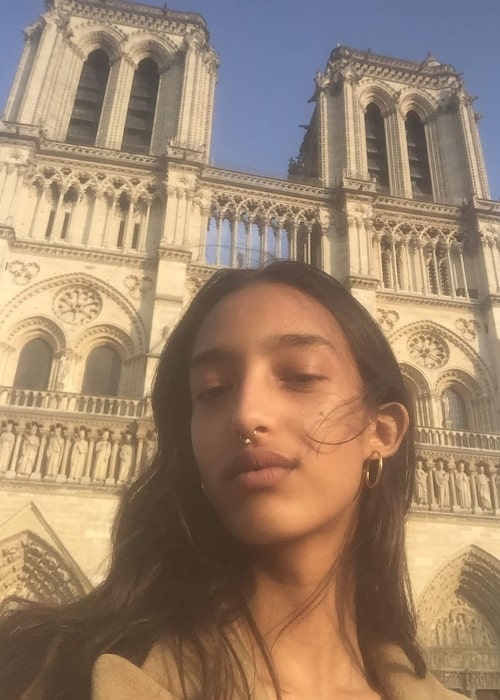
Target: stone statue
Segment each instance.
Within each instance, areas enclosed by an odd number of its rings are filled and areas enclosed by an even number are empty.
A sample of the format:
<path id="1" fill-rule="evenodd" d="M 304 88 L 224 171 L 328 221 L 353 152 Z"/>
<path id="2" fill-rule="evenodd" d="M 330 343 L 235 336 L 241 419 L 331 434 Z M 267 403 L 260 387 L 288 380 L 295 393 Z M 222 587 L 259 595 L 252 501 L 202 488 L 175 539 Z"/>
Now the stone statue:
<path id="1" fill-rule="evenodd" d="M 459 461 L 457 465 L 455 476 L 457 503 L 460 508 L 465 509 L 472 509 L 471 499 L 470 483 L 468 475 L 465 472 L 465 464 L 463 461 Z"/>
<path id="2" fill-rule="evenodd" d="M 449 423 L 450 415 L 450 407 L 449 398 L 446 392 L 444 392 L 441 397 L 442 410 L 443 414 L 443 424 L 445 429 Z"/>
<path id="3" fill-rule="evenodd" d="M 102 430 L 100 439 L 96 442 L 95 449 L 95 454 L 94 473 L 93 480 L 104 482 L 107 476 L 108 465 L 111 453 L 111 444 L 109 439 L 110 435 L 110 431 L 106 429 Z"/>
<path id="4" fill-rule="evenodd" d="M 40 439 L 38 435 L 38 424 L 35 422 L 26 425 L 26 430 L 21 450 L 21 456 L 19 464 L 18 473 L 24 475 L 31 475 L 34 468 L 38 451 L 40 444 Z"/>
<path id="5" fill-rule="evenodd" d="M 417 462 L 415 474 L 415 500 L 417 504 L 428 504 L 427 479 L 427 474 L 423 468 L 423 464 L 421 459 L 417 459 Z"/>
<path id="6" fill-rule="evenodd" d="M 8 470 L 9 465 L 15 443 L 15 435 L 13 431 L 14 425 L 13 421 L 9 420 L 2 423 L 3 430 L 0 435 L 0 472 L 4 472 Z"/>
<path id="7" fill-rule="evenodd" d="M 62 427 L 60 424 L 56 424 L 53 429 L 52 434 L 48 442 L 46 457 L 46 477 L 56 477 L 62 460 L 64 449 L 64 438 L 62 435 Z"/>
<path id="8" fill-rule="evenodd" d="M 148 431 L 145 438 L 144 443 L 144 459 L 143 468 L 147 468 L 152 462 L 156 451 L 156 440 L 153 431 Z"/>
<path id="9" fill-rule="evenodd" d="M 490 485 L 488 477 L 484 472 L 484 466 L 480 465 L 477 470 L 476 479 L 478 502 L 480 506 L 483 510 L 491 510 L 492 508 Z"/>
<path id="10" fill-rule="evenodd" d="M 449 496 L 449 474 L 444 469 L 444 464 L 442 459 L 437 459 L 436 468 L 434 474 L 434 479 L 436 486 L 438 504 L 442 508 L 450 505 Z"/>
<path id="11" fill-rule="evenodd" d="M 131 472 L 133 453 L 133 448 L 131 443 L 132 435 L 128 430 L 123 433 L 123 440 L 120 446 L 118 458 L 119 460 L 118 483 L 125 483 L 128 479 Z"/>
<path id="12" fill-rule="evenodd" d="M 78 435 L 78 439 L 74 442 L 71 455 L 70 466 L 70 479 L 75 480 L 80 480 L 84 474 L 89 447 L 86 438 L 86 429 L 84 426 L 80 426 Z"/>

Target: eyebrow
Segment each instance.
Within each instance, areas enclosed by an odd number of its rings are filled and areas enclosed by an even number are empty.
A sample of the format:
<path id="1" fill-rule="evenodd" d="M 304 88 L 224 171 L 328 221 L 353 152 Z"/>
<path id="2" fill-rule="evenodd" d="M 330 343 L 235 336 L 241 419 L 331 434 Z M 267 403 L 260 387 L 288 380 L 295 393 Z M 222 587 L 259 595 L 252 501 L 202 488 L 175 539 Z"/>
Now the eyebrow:
<path id="1" fill-rule="evenodd" d="M 307 334 L 291 333 L 293 334 L 275 335 L 271 336 L 265 339 L 262 344 L 262 348 L 266 354 L 284 348 L 288 348 L 326 347 L 336 353 L 336 348 L 330 341 L 323 336 L 316 334 Z M 208 349 L 196 354 L 192 359 L 190 365 L 190 371 L 201 365 L 213 363 L 220 363 L 225 361 L 238 359 L 239 354 L 230 348 L 223 346 Z"/>

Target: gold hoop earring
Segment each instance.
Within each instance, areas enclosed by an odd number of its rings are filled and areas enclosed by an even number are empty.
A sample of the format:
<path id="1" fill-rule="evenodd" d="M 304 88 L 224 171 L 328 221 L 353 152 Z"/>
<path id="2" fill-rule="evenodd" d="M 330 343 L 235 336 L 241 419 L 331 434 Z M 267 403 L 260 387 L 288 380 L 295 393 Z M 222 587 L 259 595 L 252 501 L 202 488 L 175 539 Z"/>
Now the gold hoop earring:
<path id="1" fill-rule="evenodd" d="M 380 481 L 382 477 L 383 469 L 383 459 L 379 452 L 377 467 L 377 474 L 372 482 L 370 474 L 371 473 L 370 466 L 370 460 L 364 471 L 365 480 L 367 488 L 371 490 L 377 486 Z"/>

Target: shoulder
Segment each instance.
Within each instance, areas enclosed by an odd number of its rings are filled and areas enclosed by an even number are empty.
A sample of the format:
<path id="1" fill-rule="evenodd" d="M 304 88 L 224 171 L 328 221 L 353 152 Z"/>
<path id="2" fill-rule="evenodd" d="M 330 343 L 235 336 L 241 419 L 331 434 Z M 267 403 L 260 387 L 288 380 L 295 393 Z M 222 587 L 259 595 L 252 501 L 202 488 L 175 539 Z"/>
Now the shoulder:
<path id="1" fill-rule="evenodd" d="M 463 700 L 464 696 L 447 689 L 433 676 L 428 672 L 422 680 L 415 675 L 412 665 L 401 648 L 391 645 L 386 645 L 377 650 L 375 656 L 381 683 L 388 700 Z"/>
<path id="2" fill-rule="evenodd" d="M 108 700 L 112 697 L 116 700 L 143 700 L 147 698 L 151 700 L 179 700 L 181 696 L 173 693 L 166 687 L 160 684 L 145 671 L 122 657 L 112 654 L 103 654 L 97 658 L 92 671 L 92 689 L 91 700 Z"/>

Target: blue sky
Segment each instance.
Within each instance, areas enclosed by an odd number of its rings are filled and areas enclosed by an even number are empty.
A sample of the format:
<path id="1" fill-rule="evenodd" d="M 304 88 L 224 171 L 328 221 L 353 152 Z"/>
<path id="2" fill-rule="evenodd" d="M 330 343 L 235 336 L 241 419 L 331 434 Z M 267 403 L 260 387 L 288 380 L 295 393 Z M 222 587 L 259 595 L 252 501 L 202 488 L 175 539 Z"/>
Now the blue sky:
<path id="1" fill-rule="evenodd" d="M 295 0 L 169 0 L 168 5 L 174 9 L 199 12 L 208 22 L 212 43 L 219 54 L 221 62 L 217 92 L 212 148 L 213 161 L 217 165 L 280 176 L 285 176 L 289 157 L 296 156 L 303 132 L 299 125 L 309 122 L 312 108 L 308 101 L 313 91 L 313 81 L 316 70 L 324 68 L 330 52 L 338 43 L 391 56 L 421 61 L 430 50 L 441 62 L 451 63 L 463 75 L 469 92 L 478 96 L 474 109 L 483 115 L 479 125 L 493 198 L 500 199 L 500 0 L 311 0 L 299 2 Z M 0 104 L 4 105 L 23 46 L 22 28 L 34 21 L 43 10 L 43 0 L 4 0 L 0 7 L 2 38 L 0 45 Z M 152 0 L 151 4 L 162 6 L 164 1 Z"/>

